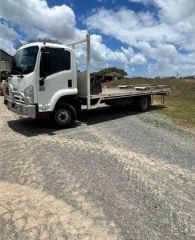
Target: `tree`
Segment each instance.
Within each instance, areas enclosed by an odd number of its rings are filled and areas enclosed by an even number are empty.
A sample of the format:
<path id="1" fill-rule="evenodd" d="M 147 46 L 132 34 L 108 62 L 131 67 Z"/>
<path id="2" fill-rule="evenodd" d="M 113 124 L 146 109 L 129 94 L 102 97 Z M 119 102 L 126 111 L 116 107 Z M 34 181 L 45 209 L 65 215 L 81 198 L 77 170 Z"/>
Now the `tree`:
<path id="1" fill-rule="evenodd" d="M 117 73 L 118 76 L 118 74 L 122 77 L 127 76 L 127 73 L 122 69 L 121 69 L 114 67 L 111 67 L 103 69 L 96 73 L 103 75 L 107 75 L 110 74 Z"/>

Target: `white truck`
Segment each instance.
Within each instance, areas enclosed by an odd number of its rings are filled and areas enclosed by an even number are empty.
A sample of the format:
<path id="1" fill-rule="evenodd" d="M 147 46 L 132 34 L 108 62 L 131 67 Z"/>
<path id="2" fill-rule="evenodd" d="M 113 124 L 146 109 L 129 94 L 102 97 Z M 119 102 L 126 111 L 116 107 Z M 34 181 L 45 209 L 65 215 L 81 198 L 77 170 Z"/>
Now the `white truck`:
<path id="1" fill-rule="evenodd" d="M 88 34 L 85 40 L 73 43 L 70 45 L 64 45 L 42 42 L 38 42 L 27 44 L 18 49 L 13 59 L 11 75 L 9 76 L 5 91 L 4 101 L 9 109 L 19 114 L 27 116 L 31 118 L 37 118 L 43 114 L 47 114 L 51 122 L 55 127 L 62 128 L 70 127 L 76 120 L 81 110 L 81 105 L 89 110 L 106 104 L 111 105 L 123 105 L 131 103 L 135 104 L 142 111 L 146 111 L 151 103 L 153 95 L 160 95 L 164 104 L 164 96 L 169 95 L 170 89 L 166 86 L 152 86 L 148 85 L 142 86 L 120 86 L 117 88 L 103 88 L 102 92 L 95 94 L 90 92 L 90 86 L 91 82 L 90 75 L 90 37 Z M 74 45 L 86 42 L 86 71 L 82 72 L 77 72 L 76 58 L 76 54 L 74 50 Z"/>

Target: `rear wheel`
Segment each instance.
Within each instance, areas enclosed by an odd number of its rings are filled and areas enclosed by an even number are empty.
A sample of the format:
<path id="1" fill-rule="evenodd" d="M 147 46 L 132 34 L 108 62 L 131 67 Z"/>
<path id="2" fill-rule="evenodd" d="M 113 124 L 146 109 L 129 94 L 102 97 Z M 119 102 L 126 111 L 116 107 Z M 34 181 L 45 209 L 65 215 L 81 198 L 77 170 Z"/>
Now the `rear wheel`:
<path id="1" fill-rule="evenodd" d="M 140 97 L 137 104 L 138 110 L 143 112 L 147 111 L 150 106 L 151 102 L 150 100 L 150 96 L 144 96 Z"/>
<path id="2" fill-rule="evenodd" d="M 54 111 L 51 115 L 50 117 L 50 121 L 52 125 L 53 126 L 57 128 L 62 128 L 60 129 L 71 127 L 75 121 L 77 116 L 75 108 L 71 105 L 67 104 L 62 104 L 58 106 L 57 106 Z"/>

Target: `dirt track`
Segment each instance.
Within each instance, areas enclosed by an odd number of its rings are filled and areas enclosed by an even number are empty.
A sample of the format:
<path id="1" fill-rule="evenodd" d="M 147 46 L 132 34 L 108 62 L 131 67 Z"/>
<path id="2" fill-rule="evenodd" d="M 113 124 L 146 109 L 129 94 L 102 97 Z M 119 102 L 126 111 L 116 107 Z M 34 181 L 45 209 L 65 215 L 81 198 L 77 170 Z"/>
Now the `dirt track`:
<path id="1" fill-rule="evenodd" d="M 3 104 L 0 97 L 0 178 L 0 235 L 2 239 L 155 239 L 195 239 L 195 176 L 194 169 L 195 149 L 194 138 L 177 129 L 170 120 L 153 111 L 142 114 L 132 113 L 126 110 L 116 111 L 109 109 L 96 110 L 90 113 L 84 112 L 80 122 L 70 129 L 57 131 L 50 129 L 45 122 L 26 119 L 21 119 L 16 115 L 8 111 Z"/>

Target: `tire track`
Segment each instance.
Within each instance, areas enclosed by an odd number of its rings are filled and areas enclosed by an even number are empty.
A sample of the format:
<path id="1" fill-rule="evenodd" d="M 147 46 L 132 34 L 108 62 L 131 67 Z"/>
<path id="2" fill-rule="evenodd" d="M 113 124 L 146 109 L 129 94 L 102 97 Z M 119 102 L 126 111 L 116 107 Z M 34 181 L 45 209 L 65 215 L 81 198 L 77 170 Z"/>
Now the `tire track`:
<path id="1" fill-rule="evenodd" d="M 112 228 L 112 232 L 107 227 L 107 226 L 95 224 L 94 220 L 89 216 L 85 215 L 79 211 L 76 211 L 73 207 L 45 192 L 30 187 L 17 184 L 13 184 L 8 182 L 0 182 L 0 215 L 7 221 L 12 222 L 15 226 L 18 232 L 23 231 L 31 239 L 63 239 L 107 239 L 113 240 L 118 238 L 114 226 Z"/>
<path id="2" fill-rule="evenodd" d="M 168 164 L 158 159 L 151 158 L 142 154 L 136 153 L 128 149 L 122 148 L 117 146 L 116 137 L 110 134 L 105 132 L 101 133 L 101 129 L 92 127 L 94 128 L 90 128 L 90 132 L 97 138 L 108 151 L 118 158 L 119 163 L 122 163 L 124 172 L 129 172 L 130 176 L 135 175 L 138 181 L 143 183 L 141 184 L 151 192 L 155 194 L 157 201 L 163 201 L 165 205 L 169 206 L 170 212 L 170 217 L 173 230 L 174 228 L 174 222 L 177 222 L 177 228 L 184 228 L 186 235 L 195 236 L 195 211 L 192 209 L 195 209 L 195 202 L 194 198 L 193 191 L 195 184 L 195 175 L 194 173 L 184 169 L 182 169 L 176 165 Z M 124 140 L 117 137 L 117 141 L 121 144 Z M 171 197 L 167 197 L 171 191 Z M 177 232 L 176 228 L 174 231 Z M 182 190 L 185 189 L 185 192 Z"/>
<path id="3" fill-rule="evenodd" d="M 138 192 L 145 191 L 154 196 L 156 202 L 164 203 L 169 211 L 172 236 L 178 239 L 183 239 L 179 234 L 183 231 L 188 240 L 195 238 L 195 208 L 193 190 L 195 183 L 195 174 L 192 172 L 175 165 L 136 152 L 129 149 L 122 144 L 117 144 L 117 141 L 124 142 L 124 140 L 105 132 L 99 127 L 87 127 L 81 130 L 93 136 L 96 140 L 95 144 L 89 140 L 82 140 L 82 133 L 79 140 L 76 130 L 70 134 L 59 134 L 51 136 L 45 134 L 34 136 L 29 138 L 7 127 L 5 119 L 16 119 L 16 115 L 11 113 L 6 110 L 1 116 L 0 121 L 0 148 L 4 150 L 0 152 L 0 159 L 7 160 L 7 166 L 13 167 L 13 173 L 11 167 L 6 174 L 9 178 L 0 177 L 7 181 L 0 184 L 0 212 L 7 223 L 15 225 L 18 233 L 24 231 L 27 236 L 31 238 L 52 239 L 66 239 L 68 236 L 71 239 L 92 239 L 96 237 L 99 239 L 115 239 L 120 235 L 116 229 L 116 224 L 107 222 L 103 209 L 99 209 L 93 202 L 86 197 L 87 190 L 83 186 L 76 175 L 68 173 L 60 164 L 61 159 L 55 158 L 57 153 L 49 154 L 45 152 L 44 159 L 48 161 L 47 174 L 43 169 L 45 164 L 40 165 L 38 164 L 40 148 L 48 149 L 49 153 L 53 149 L 48 146 L 59 146 L 60 150 L 69 149 L 74 155 L 78 152 L 109 156 L 117 159 L 117 169 L 121 171 L 124 180 L 127 176 L 129 180 L 128 184 L 132 184 L 133 191 Z M 46 177 L 48 177 L 55 172 L 58 175 L 51 187 L 59 188 L 63 201 L 56 198 L 47 192 L 43 192 Z M 133 210 L 138 205 L 129 205 L 128 201 L 124 205 L 129 207 L 132 213 L 137 211 L 141 214 L 145 213 L 140 209 Z M 142 220 L 132 223 L 143 230 L 148 228 Z M 86 221 L 85 226 L 80 229 L 79 220 L 77 222 L 77 215 L 81 222 Z M 126 201 L 117 195 L 113 196 L 117 202 Z M 38 212 L 41 211 L 39 202 L 43 202 L 42 216 L 38 216 Z M 70 210 L 66 212 L 66 221 L 60 208 Z M 13 174 L 13 180 L 16 178 L 19 184 L 14 184 L 10 183 Z M 38 151 L 33 158 L 28 159 L 35 149 Z M 154 239 L 158 239 L 158 232 L 153 232 Z M 60 179 L 64 179 L 68 186 L 63 185 Z M 21 217 L 18 222 L 17 214 L 21 214 Z M 103 232 L 108 235 L 96 235 Z M 21 205 L 26 210 L 22 213 Z M 21 156 L 21 159 L 16 159 L 16 156 Z M 36 226 L 29 228 L 31 224 Z M 9 193 L 4 196 L 3 192 Z M 117 211 L 112 214 L 118 215 Z M 26 186 L 19 185 L 24 183 Z M 12 153 L 8 154 L 11 149 Z M 6 169 L 5 165 L 2 169 Z M 3 173 L 1 169 L 1 177 Z"/>
<path id="4" fill-rule="evenodd" d="M 74 150 L 78 149 L 82 149 L 82 151 L 101 152 L 117 157 L 119 164 L 122 164 L 124 173 L 129 172 L 130 175 L 135 175 L 137 179 L 145 188 L 150 190 L 154 194 L 157 201 L 163 201 L 170 208 L 170 216 L 174 216 L 173 222 L 177 221 L 179 225 L 184 224 L 187 228 L 187 234 L 195 235 L 194 212 L 189 209 L 195 209 L 195 205 L 190 191 L 193 187 L 195 182 L 195 175 L 191 172 L 174 165 L 168 164 L 162 161 L 131 151 L 130 150 L 113 145 L 113 137 L 109 136 L 105 137 L 105 132 L 102 136 L 99 129 L 90 126 L 89 132 L 99 139 L 100 143 L 93 144 L 92 142 L 79 140 L 73 137 L 55 136 L 51 138 L 46 136 L 44 137 L 45 141 L 58 145 L 70 148 Z M 187 186 L 188 191 L 183 191 Z M 169 197 L 169 192 L 172 195 Z"/>

